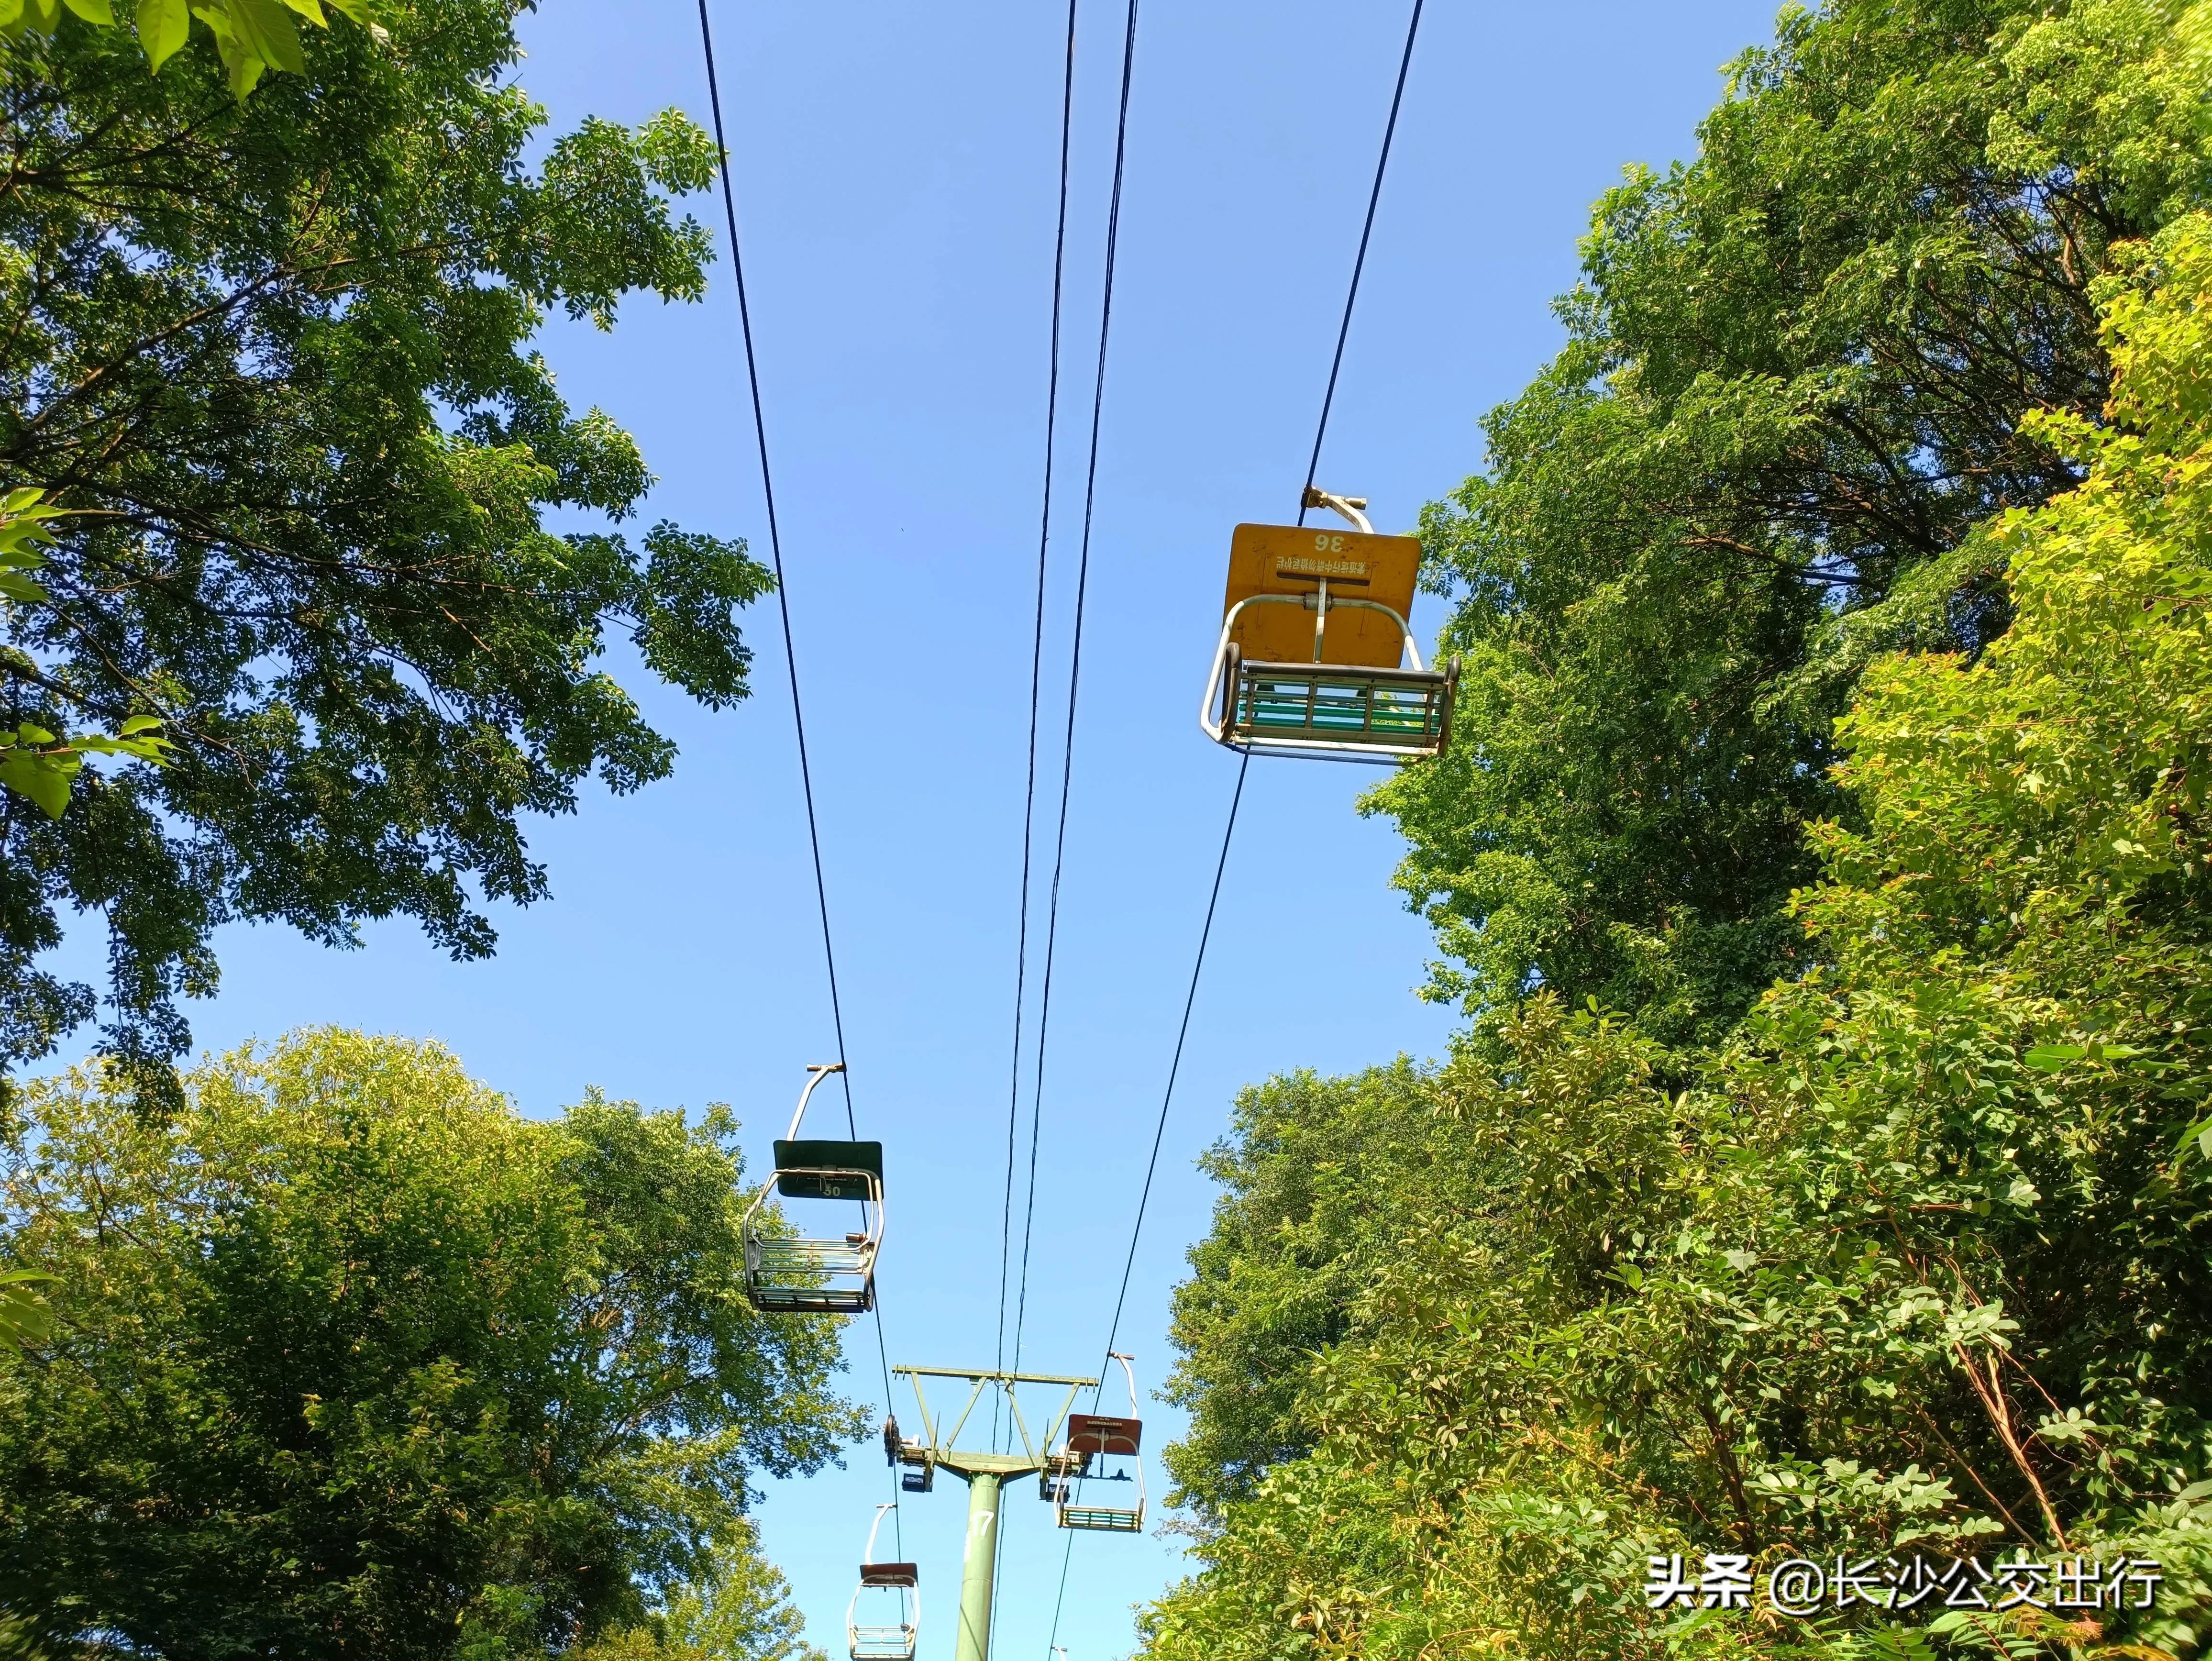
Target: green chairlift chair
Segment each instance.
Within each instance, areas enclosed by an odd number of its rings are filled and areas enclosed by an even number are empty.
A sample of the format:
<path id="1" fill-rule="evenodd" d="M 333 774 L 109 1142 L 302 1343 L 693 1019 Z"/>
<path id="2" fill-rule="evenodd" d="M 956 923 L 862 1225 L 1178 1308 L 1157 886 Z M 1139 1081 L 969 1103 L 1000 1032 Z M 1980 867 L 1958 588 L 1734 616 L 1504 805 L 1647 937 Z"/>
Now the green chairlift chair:
<path id="1" fill-rule="evenodd" d="M 741 1228 L 745 1293 L 755 1308 L 769 1312 L 862 1313 L 874 1307 L 874 1269 L 884 1228 L 883 1146 L 878 1141 L 799 1140 L 799 1133 L 809 1098 L 823 1077 L 843 1069 L 842 1063 L 811 1065 L 787 1137 L 774 1143 L 775 1169 L 744 1219 Z M 771 1197 L 857 1202 L 859 1227 L 838 1237 L 816 1238 L 787 1230 L 769 1205 Z"/>

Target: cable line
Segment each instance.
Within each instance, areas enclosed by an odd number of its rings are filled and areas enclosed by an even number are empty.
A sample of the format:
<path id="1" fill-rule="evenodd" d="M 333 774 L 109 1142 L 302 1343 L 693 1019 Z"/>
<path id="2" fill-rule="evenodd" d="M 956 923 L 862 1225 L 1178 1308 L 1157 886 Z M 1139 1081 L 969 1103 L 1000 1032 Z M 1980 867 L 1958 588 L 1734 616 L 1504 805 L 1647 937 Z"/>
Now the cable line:
<path id="1" fill-rule="evenodd" d="M 1059 385 L 1078 0 L 1070 0 L 1067 19 L 1051 318 L 1048 377 L 1033 644 L 1015 995 L 996 1349 L 994 1367 L 1003 1367 L 1006 1297 L 1011 1252 L 1011 1226 L 1025 991 L 1027 934 L 1031 875 L 1042 661 Z M 999 1404 L 994 1397 L 994 1436 Z"/>
<path id="2" fill-rule="evenodd" d="M 1425 0 L 1413 0 L 1402 53 L 1310 455 L 1297 523 L 1303 524 L 1323 445 L 1418 33 Z M 1175 1050 L 1105 1349 L 1110 1357 L 1116 1339 L 1189 1023 L 1250 759 L 1249 750 L 1243 754 Z M 1048 1646 L 1048 1661 L 1056 1644 L 1074 1537 L 1071 1533 L 1064 1552 Z M 1100 1391 L 1094 1391 L 1095 1412 Z"/>
<path id="3" fill-rule="evenodd" d="M 698 0 L 698 14 L 744 356 L 787 672 L 837 1056 L 849 1135 L 857 1141 L 857 1129 L 850 1087 L 836 964 L 792 625 L 785 579 L 757 358 L 742 256 L 729 148 L 727 143 L 707 0 Z M 893 1409 L 890 1378 L 880 1303 L 872 1308 L 887 1415 Z M 898 1476 L 892 1471 L 895 1535 L 902 1555 L 902 1534 L 896 1506 Z"/>
<path id="4" fill-rule="evenodd" d="M 1376 214 L 1423 8 L 1423 0 L 1414 0 L 1378 160 L 1332 362 L 1300 504 L 1297 525 L 1304 526 L 1337 385 L 1370 237 Z"/>
<path id="5" fill-rule="evenodd" d="M 1250 757 L 1249 751 L 1242 756 L 1176 1042 L 1105 1349 L 1109 1360 L 1114 1349 L 1158 1163 L 1235 830 Z M 1071 1532 L 1065 1549 L 1048 1646 L 1055 1643 L 1074 1536 Z M 1107 1368 L 1102 1362 L 1100 1385 L 1094 1391 L 1092 1411 L 1097 1412 Z"/>
<path id="6" fill-rule="evenodd" d="M 1127 136 L 1139 0 L 1128 0 L 1119 96 L 1114 167 L 1107 223 L 1098 346 L 1091 418 L 1061 782 L 1053 875 L 1049 891 L 1047 936 L 1037 1039 L 1024 1240 L 1014 1342 L 1015 1368 L 1018 1370 L 1025 1314 L 1027 1272 L 1032 1236 L 1045 1059 L 1056 943 L 1057 921 L 1070 794 L 1100 434 L 1126 160 Z"/>

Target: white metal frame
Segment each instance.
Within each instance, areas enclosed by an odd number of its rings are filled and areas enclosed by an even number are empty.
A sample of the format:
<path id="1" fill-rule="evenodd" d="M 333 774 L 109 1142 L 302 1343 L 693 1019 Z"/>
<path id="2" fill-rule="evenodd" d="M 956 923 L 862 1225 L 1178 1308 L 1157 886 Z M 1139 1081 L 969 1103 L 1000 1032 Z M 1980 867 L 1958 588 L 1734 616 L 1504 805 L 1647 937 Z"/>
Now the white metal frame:
<path id="1" fill-rule="evenodd" d="M 811 1168 L 806 1172 L 773 1171 L 742 1220 L 740 1232 L 747 1299 L 758 1309 L 778 1312 L 863 1313 L 873 1307 L 873 1272 L 884 1227 L 884 1186 L 879 1173 L 855 1169 Z M 768 1211 L 782 1177 L 805 1174 L 859 1178 L 868 1192 L 861 1201 L 861 1228 L 835 1240 L 770 1231 Z M 811 1064 L 785 1141 L 796 1141 L 811 1093 L 824 1078 L 845 1068 L 842 1063 Z"/>
<path id="2" fill-rule="evenodd" d="M 867 1584 L 864 1575 L 848 1604 L 847 1625 L 849 1661 L 911 1661 L 915 1653 L 921 1621 L 921 1602 L 918 1580 L 912 1585 Z M 890 1625 L 862 1625 L 858 1619 L 860 1598 L 869 1591 L 890 1591 L 898 1595 L 899 1620 Z M 863 1558 L 863 1571 L 875 1561 L 875 1543 L 885 1514 L 897 1508 L 893 1502 L 879 1503 Z"/>
<path id="3" fill-rule="evenodd" d="M 1072 1447 L 1064 1447 L 1062 1455 L 1068 1474 L 1060 1478 L 1054 1502 L 1055 1521 L 1057 1526 L 1109 1531 L 1141 1532 L 1146 1509 L 1146 1500 L 1142 1451 L 1133 1457 L 1135 1507 L 1084 1506 L 1078 1498 L 1082 1482 L 1118 1480 L 1082 1475 L 1086 1461 L 1075 1454 Z M 1128 1384 L 1131 1421 L 1139 1420 L 1131 1354 L 1109 1351 L 1109 1359 L 1121 1362 Z M 1070 1521 L 1071 1512 L 1115 1518 L 1112 1523 Z M 1102 1463 L 1107 1455 L 1096 1456 Z"/>

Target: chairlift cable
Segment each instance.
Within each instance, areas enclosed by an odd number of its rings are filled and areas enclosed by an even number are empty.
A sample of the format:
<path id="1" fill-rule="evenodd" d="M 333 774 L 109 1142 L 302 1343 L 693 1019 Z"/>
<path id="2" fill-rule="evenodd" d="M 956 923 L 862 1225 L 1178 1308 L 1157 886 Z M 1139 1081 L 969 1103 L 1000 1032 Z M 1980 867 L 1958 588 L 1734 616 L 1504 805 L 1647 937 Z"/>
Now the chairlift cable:
<path id="1" fill-rule="evenodd" d="M 1414 0 L 1399 70 L 1328 377 L 1297 522 L 1304 526 L 1315 480 L 1346 348 L 1365 259 L 1379 203 L 1422 12 L 1424 0 Z"/>
<path id="2" fill-rule="evenodd" d="M 1242 757 L 1191 975 L 1145 1177 L 1105 1350 L 1111 1360 L 1154 1177 L 1231 848 L 1250 758 L 1249 751 Z M 1071 1532 L 1064 1554 L 1048 1645 L 1055 1644 L 1074 1536 Z M 1097 1411 L 1108 1367 L 1102 1363 L 1098 1385 L 1094 1390 L 1092 1411 Z"/>
<path id="3" fill-rule="evenodd" d="M 697 0 L 702 47 L 745 361 L 750 406 L 754 421 L 780 620 L 786 659 L 837 1056 L 849 1135 L 857 1141 L 857 1129 L 851 1094 L 833 944 L 791 620 L 787 599 L 758 372 L 742 256 L 731 162 L 720 100 L 708 0 Z M 887 1414 L 892 1409 L 892 1391 L 880 1302 L 872 1308 Z M 902 1555 L 902 1530 L 896 1505 L 893 1514 L 896 1537 Z M 891 1475 L 896 1503 L 896 1471 Z"/>
<path id="4" fill-rule="evenodd" d="M 1025 1315 L 1027 1273 L 1033 1229 L 1045 1059 L 1056 943 L 1057 918 L 1070 795 L 1100 435 L 1126 159 L 1127 125 L 1139 0 L 1128 0 L 1118 106 L 1115 161 L 1107 222 L 1098 344 L 1089 436 L 1065 740 L 1053 876 L 1049 891 L 1047 936 L 1032 1094 L 1032 1135 L 1030 1153 L 1023 1250 L 1015 1324 L 1014 1366 L 1018 1371 Z"/>
<path id="5" fill-rule="evenodd" d="M 1313 445 L 1297 522 L 1303 526 L 1327 429 L 1417 37 L 1425 0 L 1413 0 L 1404 46 Z M 1105 1349 L 1110 1354 L 1115 1343 L 1183 1048 L 1250 759 L 1249 750 L 1243 755 L 1169 1076 Z M 1050 1661 L 1062 1612 L 1074 1537 L 1071 1533 L 1064 1552 L 1048 1645 L 1047 1661 Z M 1094 1393 L 1094 1412 L 1098 1404 L 1106 1368 L 1102 1365 L 1100 1387 Z"/>
<path id="6" fill-rule="evenodd" d="M 1078 0 L 1069 0 L 1066 46 L 1043 466 L 1032 660 L 1014 1011 L 996 1347 L 994 1367 L 1003 1367 L 1007 1287 L 1011 1255 L 1011 1226 L 1025 993 L 1027 933 L 1031 875 L 1042 646 L 1060 369 Z M 994 1438 L 999 1404 L 994 1397 Z"/>

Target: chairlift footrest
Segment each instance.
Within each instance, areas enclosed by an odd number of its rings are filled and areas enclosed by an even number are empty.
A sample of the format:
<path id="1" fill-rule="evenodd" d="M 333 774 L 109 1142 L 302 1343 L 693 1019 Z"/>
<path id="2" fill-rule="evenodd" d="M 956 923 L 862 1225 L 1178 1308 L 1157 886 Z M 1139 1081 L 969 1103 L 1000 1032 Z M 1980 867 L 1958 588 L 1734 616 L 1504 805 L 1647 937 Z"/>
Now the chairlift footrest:
<path id="1" fill-rule="evenodd" d="M 1059 1508 L 1057 1520 L 1059 1526 L 1070 1529 L 1104 1531 L 1139 1532 L 1142 1526 L 1142 1512 L 1105 1507 L 1064 1506 Z"/>
<path id="2" fill-rule="evenodd" d="M 1388 759 L 1427 757 L 1439 753 L 1449 741 L 1456 665 L 1436 672 L 1238 660 L 1224 713 L 1223 743 L 1241 749 Z"/>

